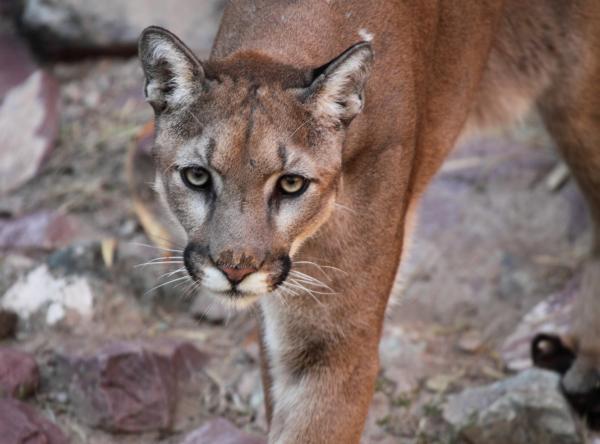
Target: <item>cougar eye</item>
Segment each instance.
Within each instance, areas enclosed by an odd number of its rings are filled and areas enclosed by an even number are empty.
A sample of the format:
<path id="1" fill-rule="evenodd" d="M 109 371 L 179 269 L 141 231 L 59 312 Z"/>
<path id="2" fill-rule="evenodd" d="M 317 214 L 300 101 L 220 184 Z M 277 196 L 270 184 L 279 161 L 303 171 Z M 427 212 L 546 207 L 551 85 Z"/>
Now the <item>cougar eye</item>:
<path id="1" fill-rule="evenodd" d="M 187 167 L 182 169 L 180 173 L 183 181 L 189 188 L 197 190 L 202 190 L 206 189 L 210 185 L 210 181 L 211 177 L 207 170 L 201 167 L 197 166 Z"/>
<path id="2" fill-rule="evenodd" d="M 297 196 L 303 193 L 306 189 L 308 185 L 309 181 L 305 178 L 299 175 L 285 175 L 280 178 L 278 183 L 278 187 L 281 193 L 288 196 Z"/>

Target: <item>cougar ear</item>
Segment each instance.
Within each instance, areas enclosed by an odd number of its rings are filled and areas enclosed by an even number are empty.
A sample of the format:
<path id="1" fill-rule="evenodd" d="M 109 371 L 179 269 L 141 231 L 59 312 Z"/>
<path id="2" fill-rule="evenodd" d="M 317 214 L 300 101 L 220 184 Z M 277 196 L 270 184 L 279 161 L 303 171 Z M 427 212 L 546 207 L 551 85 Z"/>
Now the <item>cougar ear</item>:
<path id="1" fill-rule="evenodd" d="M 311 106 L 317 118 L 348 124 L 362 109 L 364 105 L 364 91 L 366 82 L 370 72 L 373 60 L 373 52 L 370 42 L 361 42 L 349 48 L 330 62 L 312 71 L 312 83 L 301 92 L 300 96 L 303 101 Z"/>
<path id="2" fill-rule="evenodd" d="M 202 89 L 205 77 L 201 62 L 197 59 L 191 50 L 173 34 L 165 29 L 154 26 L 144 29 L 139 39 L 139 54 L 146 80 L 144 92 L 147 100 L 157 113 L 167 108 L 172 108 L 187 105 Z"/>

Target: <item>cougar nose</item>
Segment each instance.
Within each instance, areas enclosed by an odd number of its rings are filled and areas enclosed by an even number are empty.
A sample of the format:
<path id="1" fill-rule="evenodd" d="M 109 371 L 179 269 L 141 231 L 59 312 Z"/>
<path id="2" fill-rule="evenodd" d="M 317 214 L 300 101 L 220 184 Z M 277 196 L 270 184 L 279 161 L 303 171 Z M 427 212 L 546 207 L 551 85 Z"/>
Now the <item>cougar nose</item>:
<path id="1" fill-rule="evenodd" d="M 219 268 L 226 276 L 229 281 L 233 284 L 237 284 L 243 280 L 246 276 L 254 272 L 256 269 L 249 267 L 237 267 L 223 266 L 219 266 Z"/>

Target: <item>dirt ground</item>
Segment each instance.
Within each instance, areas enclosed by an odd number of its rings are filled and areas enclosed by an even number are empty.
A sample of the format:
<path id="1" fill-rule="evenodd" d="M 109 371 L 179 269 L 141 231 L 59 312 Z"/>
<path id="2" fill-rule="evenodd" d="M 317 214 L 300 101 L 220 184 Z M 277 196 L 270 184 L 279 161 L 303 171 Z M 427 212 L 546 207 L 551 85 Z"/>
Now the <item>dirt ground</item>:
<path id="1" fill-rule="evenodd" d="M 199 315 L 185 289 L 176 283 L 148 291 L 166 280 L 158 277 L 179 265 L 140 267 L 134 266 L 161 255 L 161 251 L 141 244 L 151 245 L 135 213 L 128 184 L 127 155 L 152 115 L 141 94 L 142 72 L 136 59 L 99 59 L 52 66 L 51 70 L 61 83 L 60 141 L 36 178 L 0 201 L 3 213 L 25 214 L 44 209 L 62 211 L 77 221 L 78 242 L 85 248 L 107 239 L 117 239 L 115 262 L 110 268 L 95 259 L 67 260 L 69 248 L 33 254 L 14 252 L 1 256 L 0 294 L 38 263 L 57 261 L 74 272 L 90 276 L 96 296 L 92 321 L 73 321 L 52 329 L 33 321 L 22 327 L 13 343 L 34 353 L 42 364 L 43 384 L 34 402 L 51 415 L 75 443 L 140 443 L 155 442 L 174 443 L 209 416 L 225 416 L 244 429 L 264 433 L 265 429 L 253 313 L 225 313 L 224 320 L 208 321 Z M 518 129 L 490 134 L 457 148 L 424 197 L 410 256 L 400 269 L 381 344 L 382 368 L 364 438 L 364 443 L 452 443 L 452 434 L 440 417 L 445 394 L 502 378 L 508 373 L 498 350 L 531 307 L 548 296 L 561 291 L 577 276 L 578 265 L 585 256 L 590 237 L 585 207 L 572 180 L 561 186 L 549 186 L 548 177 L 560 163 L 534 115 Z M 157 336 L 188 339 L 213 357 L 205 370 L 205 380 L 196 391 L 187 392 L 179 407 L 175 431 L 169 435 L 112 435 L 86 426 L 76 419 L 68 400 L 57 396 L 56 354 L 76 348 L 90 348 L 107 340 Z"/>

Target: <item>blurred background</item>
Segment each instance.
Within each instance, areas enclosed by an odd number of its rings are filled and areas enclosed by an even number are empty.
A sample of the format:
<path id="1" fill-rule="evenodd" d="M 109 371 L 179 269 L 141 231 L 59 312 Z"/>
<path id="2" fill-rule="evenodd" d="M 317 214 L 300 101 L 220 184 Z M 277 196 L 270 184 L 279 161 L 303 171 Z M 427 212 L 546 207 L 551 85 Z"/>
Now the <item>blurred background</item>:
<path id="1" fill-rule="evenodd" d="M 150 185 L 154 173 L 149 153 L 153 135 L 151 108 L 144 103 L 142 71 L 136 58 L 137 36 L 146 25 L 161 25 L 175 32 L 201 57 L 208 56 L 225 0 L 102 0 L 0 0 L 0 444 L 25 443 L 32 435 L 51 443 L 263 443 L 266 429 L 254 313 L 233 313 L 206 300 L 177 275 L 183 242 L 161 213 Z M 517 128 L 487 135 L 457 148 L 425 195 L 412 252 L 399 275 L 381 346 L 381 372 L 363 441 L 367 443 L 493 442 L 479 438 L 477 424 L 466 430 L 462 419 L 473 408 L 472 387 L 503 383 L 514 374 L 529 376 L 529 340 L 538 330 L 565 331 L 579 281 L 578 266 L 586 255 L 591 235 L 584 202 L 535 115 Z M 529 436 L 529 442 L 584 442 L 584 436 L 559 396 L 542 410 L 564 421 L 559 437 L 541 441 Z M 544 415 L 525 402 L 511 406 L 525 424 Z M 508 422 L 496 433 L 508 437 L 517 426 Z"/>

